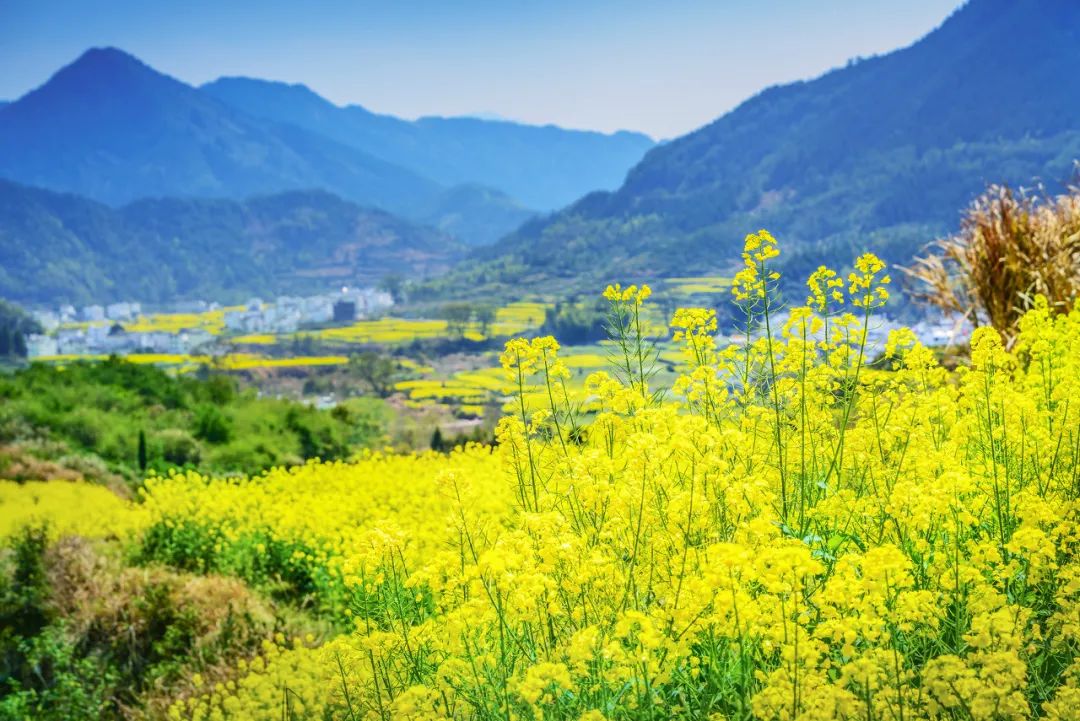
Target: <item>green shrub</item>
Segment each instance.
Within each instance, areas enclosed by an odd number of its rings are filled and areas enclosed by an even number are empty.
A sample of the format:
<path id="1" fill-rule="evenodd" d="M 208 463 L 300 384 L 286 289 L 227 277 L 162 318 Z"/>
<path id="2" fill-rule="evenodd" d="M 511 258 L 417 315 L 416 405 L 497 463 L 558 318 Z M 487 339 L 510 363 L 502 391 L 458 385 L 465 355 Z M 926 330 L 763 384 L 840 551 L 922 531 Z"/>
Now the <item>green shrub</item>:
<path id="1" fill-rule="evenodd" d="M 168 464 L 178 466 L 196 466 L 200 463 L 202 452 L 200 444 L 191 434 L 184 430 L 176 428 L 169 428 L 157 433 L 154 437 L 155 444 L 160 447 L 160 456 Z"/>
<path id="2" fill-rule="evenodd" d="M 204 405 L 197 408 L 194 433 L 196 437 L 209 443 L 220 445 L 228 442 L 232 435 L 232 422 L 219 407 L 212 405 Z"/>

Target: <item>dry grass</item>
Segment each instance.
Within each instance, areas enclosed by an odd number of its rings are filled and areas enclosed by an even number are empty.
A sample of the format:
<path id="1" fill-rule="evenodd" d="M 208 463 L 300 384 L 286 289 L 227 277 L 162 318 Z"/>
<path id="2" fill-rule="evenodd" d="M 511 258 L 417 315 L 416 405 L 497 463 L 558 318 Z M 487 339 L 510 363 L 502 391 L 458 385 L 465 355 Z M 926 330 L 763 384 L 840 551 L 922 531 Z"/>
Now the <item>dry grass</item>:
<path id="1" fill-rule="evenodd" d="M 65 621 L 66 629 L 82 649 L 112 657 L 123 679 L 115 700 L 124 719 L 164 718 L 166 709 L 178 698 L 194 692 L 190 679 L 193 671 L 199 671 L 209 680 L 228 680 L 238 658 L 251 658 L 272 635 L 276 626 L 274 606 L 255 595 L 238 579 L 180 573 L 162 567 L 125 567 L 116 555 L 102 552 L 106 547 L 78 537 L 64 537 L 49 547 L 45 557 L 51 611 Z"/>
<path id="2" fill-rule="evenodd" d="M 1069 311 L 1080 292 L 1080 187 L 1073 187 L 1065 194 L 1055 197 L 1018 193 L 1005 186 L 993 185 L 965 212 L 958 234 L 932 243 L 929 252 L 904 272 L 916 282 L 915 298 L 951 313 L 963 314 L 976 324 L 989 323 L 1010 342 L 1016 336 L 1018 319 L 1032 306 L 1037 295 L 1045 295 L 1051 307 L 1060 312 Z"/>

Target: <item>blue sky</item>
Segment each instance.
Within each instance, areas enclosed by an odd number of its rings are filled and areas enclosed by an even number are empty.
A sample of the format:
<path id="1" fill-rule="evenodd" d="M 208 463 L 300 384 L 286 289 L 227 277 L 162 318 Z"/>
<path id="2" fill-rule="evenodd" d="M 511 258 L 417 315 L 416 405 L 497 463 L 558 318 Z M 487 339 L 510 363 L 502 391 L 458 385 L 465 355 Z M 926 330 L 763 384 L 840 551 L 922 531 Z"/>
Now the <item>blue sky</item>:
<path id="1" fill-rule="evenodd" d="M 492 113 L 522 121 L 610 131 L 627 127 L 666 139 L 699 127 L 768 85 L 812 77 L 855 57 L 884 52 L 910 43 L 940 23 L 961 0 L 429 0 L 235 0 L 114 0 L 0 0 L 0 98 L 12 99 L 44 81 L 54 71 L 90 46 L 115 45 L 162 71 L 196 85 L 222 75 L 244 75 L 304 83 L 338 104 L 357 103 L 375 111 L 408 117 Z"/>

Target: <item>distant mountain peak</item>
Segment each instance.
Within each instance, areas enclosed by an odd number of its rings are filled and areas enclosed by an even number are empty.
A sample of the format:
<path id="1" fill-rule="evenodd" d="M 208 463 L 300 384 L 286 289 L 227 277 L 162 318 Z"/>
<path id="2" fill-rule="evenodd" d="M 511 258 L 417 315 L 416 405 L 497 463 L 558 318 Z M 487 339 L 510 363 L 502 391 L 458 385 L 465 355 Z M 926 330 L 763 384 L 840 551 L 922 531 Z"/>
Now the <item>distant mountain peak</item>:
<path id="1" fill-rule="evenodd" d="M 70 112 L 73 104 L 81 108 L 128 104 L 128 112 L 139 112 L 132 104 L 136 98 L 165 94 L 188 93 L 188 97 L 196 91 L 183 83 L 154 69 L 133 55 L 115 47 L 96 47 L 86 51 L 75 60 L 57 71 L 42 85 L 9 104 L 10 108 L 43 116 L 45 120 L 53 113 Z M 76 123 L 79 118 L 70 118 L 67 122 Z"/>
<path id="2" fill-rule="evenodd" d="M 90 47 L 70 65 L 86 65 L 90 64 L 109 65 L 123 64 L 145 66 L 145 64 L 132 54 L 113 46 Z"/>
<path id="3" fill-rule="evenodd" d="M 115 79 L 125 76 L 136 75 L 162 75 L 131 54 L 118 48 L 110 47 L 91 47 L 71 63 L 61 69 L 55 74 L 50 82 L 67 78 L 76 78 L 83 80 L 88 78 Z"/>

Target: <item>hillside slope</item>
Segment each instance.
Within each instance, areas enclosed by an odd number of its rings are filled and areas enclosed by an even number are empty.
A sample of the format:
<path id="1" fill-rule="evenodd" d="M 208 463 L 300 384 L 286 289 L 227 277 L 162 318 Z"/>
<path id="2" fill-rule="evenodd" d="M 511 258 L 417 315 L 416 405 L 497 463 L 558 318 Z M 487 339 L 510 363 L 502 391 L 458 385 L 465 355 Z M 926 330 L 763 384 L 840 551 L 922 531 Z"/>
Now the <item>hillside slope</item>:
<path id="1" fill-rule="evenodd" d="M 473 272 L 510 283 L 580 277 L 580 269 L 598 268 L 606 278 L 687 275 L 724 268 L 720 260 L 734 257 L 745 233 L 762 226 L 770 228 L 787 246 L 789 268 L 796 273 L 832 256 L 873 247 L 893 261 L 907 261 L 923 243 L 955 226 L 960 209 L 990 181 L 1030 185 L 1038 179 L 1052 186 L 1069 179 L 1080 145 L 1080 4 L 1072 0 L 972 0 L 934 31 L 910 47 L 838 69 L 816 79 L 768 89 L 707 126 L 649 152 L 615 193 L 592 193 L 561 212 L 529 224 L 483 257 L 496 262 Z"/>
<path id="2" fill-rule="evenodd" d="M 323 191 L 292 192 L 251 198 L 245 201 L 168 198 L 138 201 L 117 209 L 77 196 L 51 192 L 0 181 L 0 296 L 28 304 L 84 303 L 131 299 L 154 303 L 190 298 L 241 300 L 251 295 L 326 291 L 344 284 L 375 283 L 389 272 L 416 277 L 444 272 L 460 254 L 462 248 L 443 233 L 405 221 L 384 212 L 361 207 Z"/>

